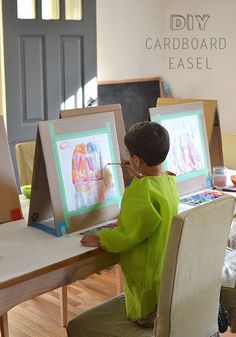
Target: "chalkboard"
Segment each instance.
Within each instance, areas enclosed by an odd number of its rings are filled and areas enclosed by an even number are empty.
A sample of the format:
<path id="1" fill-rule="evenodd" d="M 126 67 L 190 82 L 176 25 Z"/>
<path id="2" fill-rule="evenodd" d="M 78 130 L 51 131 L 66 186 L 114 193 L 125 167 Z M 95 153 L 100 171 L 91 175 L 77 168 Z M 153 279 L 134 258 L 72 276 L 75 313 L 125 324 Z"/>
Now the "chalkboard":
<path id="1" fill-rule="evenodd" d="M 107 82 L 102 82 L 98 83 L 98 103 L 99 105 L 120 103 L 121 104 L 124 121 L 126 129 L 126 131 L 129 127 L 137 122 L 149 120 L 149 108 L 156 106 L 157 97 L 161 97 L 162 89 L 161 78 L 151 78 L 149 79 L 142 79 L 121 81 Z"/>

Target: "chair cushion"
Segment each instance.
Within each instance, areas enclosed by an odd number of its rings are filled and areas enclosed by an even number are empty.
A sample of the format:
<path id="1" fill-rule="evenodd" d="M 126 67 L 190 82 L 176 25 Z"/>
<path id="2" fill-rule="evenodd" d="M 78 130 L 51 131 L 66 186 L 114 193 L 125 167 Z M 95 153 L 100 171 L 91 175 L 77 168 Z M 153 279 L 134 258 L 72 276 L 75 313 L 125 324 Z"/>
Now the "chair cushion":
<path id="1" fill-rule="evenodd" d="M 148 329 L 142 328 L 128 320 L 126 316 L 124 295 L 119 296 L 114 298 L 83 313 L 68 323 L 67 332 L 69 337 L 154 337 L 153 329 Z"/>
<path id="2" fill-rule="evenodd" d="M 15 150 L 16 152 L 16 158 L 17 162 L 20 185 L 21 186 L 27 185 L 31 184 L 32 179 L 33 167 L 34 156 L 35 148 L 35 141 L 28 141 L 30 142 L 25 142 L 16 144 Z"/>

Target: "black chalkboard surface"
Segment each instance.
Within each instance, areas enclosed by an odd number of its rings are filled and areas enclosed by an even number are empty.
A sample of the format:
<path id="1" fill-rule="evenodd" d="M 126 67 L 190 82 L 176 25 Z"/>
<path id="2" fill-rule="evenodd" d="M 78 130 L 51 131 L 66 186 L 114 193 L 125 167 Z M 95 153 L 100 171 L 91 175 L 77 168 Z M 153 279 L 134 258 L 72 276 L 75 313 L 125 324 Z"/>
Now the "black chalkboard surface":
<path id="1" fill-rule="evenodd" d="M 98 83 L 98 103 L 99 105 L 120 103 L 122 107 L 123 116 L 126 129 L 127 129 L 132 125 L 137 122 L 149 120 L 149 107 L 155 107 L 156 105 L 157 98 L 162 96 L 162 87 L 161 78 L 151 78 L 149 79 L 142 79 L 122 81 L 106 82 L 102 82 Z"/>

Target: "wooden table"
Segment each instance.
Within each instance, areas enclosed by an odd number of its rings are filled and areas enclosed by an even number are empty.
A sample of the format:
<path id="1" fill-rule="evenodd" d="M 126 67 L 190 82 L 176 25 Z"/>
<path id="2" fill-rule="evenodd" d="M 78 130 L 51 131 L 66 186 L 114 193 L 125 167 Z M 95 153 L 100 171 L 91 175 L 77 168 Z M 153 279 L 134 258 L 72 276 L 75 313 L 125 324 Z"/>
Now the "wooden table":
<path id="1" fill-rule="evenodd" d="M 82 247 L 80 243 L 80 237 L 76 232 L 62 237 L 56 237 L 34 228 L 27 226 L 25 220 L 21 220 L 2 224 L 0 226 L 0 325 L 2 328 L 2 337 L 8 337 L 7 312 L 16 305 L 25 301 L 52 290 L 71 283 L 76 280 L 82 279 L 93 273 L 115 264 L 119 262 L 119 255 L 106 252 L 101 249 L 95 248 Z M 29 201 L 20 195 L 22 209 L 25 219 L 27 219 Z M 234 197 L 236 193 L 233 193 Z"/>
<path id="2" fill-rule="evenodd" d="M 2 337 L 8 336 L 7 316 L 7 312 L 16 305 L 44 293 L 68 284 L 76 280 L 84 278 L 93 273 L 119 262 L 119 255 L 106 252 L 99 248 L 82 247 L 80 243 L 80 237 L 76 232 L 62 237 L 56 237 L 34 228 L 27 226 L 25 220 L 21 220 L 2 224 L 0 226 L 0 322 L 2 326 Z"/>

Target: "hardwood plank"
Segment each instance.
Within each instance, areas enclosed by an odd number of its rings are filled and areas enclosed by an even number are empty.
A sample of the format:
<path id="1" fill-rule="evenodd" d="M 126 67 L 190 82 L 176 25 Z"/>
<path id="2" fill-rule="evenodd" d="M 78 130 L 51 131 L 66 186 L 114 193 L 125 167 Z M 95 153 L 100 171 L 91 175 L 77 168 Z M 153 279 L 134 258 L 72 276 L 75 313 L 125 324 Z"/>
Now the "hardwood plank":
<path id="1" fill-rule="evenodd" d="M 228 331 L 223 334 L 220 334 L 220 336 L 225 337 L 236 337 L 236 333 L 233 333 L 233 334 Z"/>

